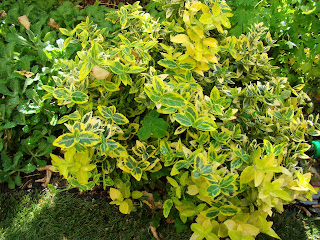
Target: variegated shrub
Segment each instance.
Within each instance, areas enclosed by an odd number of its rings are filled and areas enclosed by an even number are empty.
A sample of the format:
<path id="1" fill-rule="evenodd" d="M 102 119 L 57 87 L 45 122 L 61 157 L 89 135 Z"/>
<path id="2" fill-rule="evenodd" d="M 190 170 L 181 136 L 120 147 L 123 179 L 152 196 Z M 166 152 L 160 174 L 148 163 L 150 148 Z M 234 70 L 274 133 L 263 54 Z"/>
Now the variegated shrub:
<path id="1" fill-rule="evenodd" d="M 175 15 L 168 13 L 166 21 L 159 22 L 143 11 L 138 2 L 133 5 L 127 5 L 106 15 L 106 19 L 117 26 L 117 31 L 111 32 L 106 29 L 99 29 L 88 19 L 72 30 L 60 29 L 68 38 L 64 42 L 64 49 L 70 44 L 81 43 L 82 49 L 73 60 L 59 60 L 55 65 L 61 74 L 53 79 L 57 87 L 42 86 L 49 93 L 44 97 L 56 100 L 57 104 L 72 107 L 77 111 L 60 118 L 59 123 L 66 125 L 68 131 L 56 139 L 53 144 L 65 151 L 64 158 L 52 154 L 53 165 L 69 182 L 71 187 L 77 187 L 81 190 L 89 190 L 101 183 L 110 191 L 111 203 L 119 206 L 121 213 L 129 214 L 134 208 L 134 201 L 142 201 L 151 207 L 163 209 L 164 218 L 178 216 L 182 222 L 192 221 L 191 228 L 194 233 L 191 239 L 254 239 L 260 232 L 279 238 L 265 218 L 275 209 L 281 213 L 284 205 L 299 199 L 309 198 L 317 191 L 309 184 L 311 173 L 304 173 L 299 163 L 306 161 L 310 136 L 320 135 L 318 117 L 304 115 L 305 107 L 310 100 L 303 90 L 303 84 L 292 88 L 284 77 L 277 77 L 267 52 L 275 44 L 267 30 L 262 24 L 254 25 L 249 34 L 236 37 L 227 35 L 232 13 L 224 1 L 198 1 L 173 4 Z M 149 199 L 156 190 L 161 193 L 161 201 L 156 204 Z"/>

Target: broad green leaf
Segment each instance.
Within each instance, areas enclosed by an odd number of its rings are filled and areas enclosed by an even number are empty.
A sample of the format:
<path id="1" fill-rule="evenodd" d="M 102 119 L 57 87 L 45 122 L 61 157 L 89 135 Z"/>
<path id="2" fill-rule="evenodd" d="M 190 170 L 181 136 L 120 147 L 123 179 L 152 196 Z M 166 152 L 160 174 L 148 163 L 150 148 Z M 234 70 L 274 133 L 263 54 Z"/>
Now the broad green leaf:
<path id="1" fill-rule="evenodd" d="M 140 73 L 146 70 L 146 68 L 141 67 L 137 66 L 136 66 L 129 67 L 129 70 L 125 72 L 132 74 L 135 74 Z"/>
<path id="2" fill-rule="evenodd" d="M 159 77 L 155 76 L 154 76 L 152 81 L 153 87 L 153 88 L 158 94 L 163 95 L 163 94 L 165 87 L 163 82 Z"/>
<path id="3" fill-rule="evenodd" d="M 215 207 L 213 207 L 209 208 L 206 212 L 206 217 L 210 218 L 214 218 L 218 216 L 220 212 L 219 208 Z"/>
<path id="4" fill-rule="evenodd" d="M 212 119 L 208 117 L 201 117 L 197 119 L 193 126 L 197 129 L 203 131 L 211 131 L 215 130 L 217 126 L 216 125 L 215 121 Z"/>
<path id="5" fill-rule="evenodd" d="M 69 100 L 70 98 L 71 93 L 70 92 L 69 90 L 62 88 L 56 88 L 52 93 L 54 97 L 58 99 L 59 100 Z"/>
<path id="6" fill-rule="evenodd" d="M 24 164 L 23 168 L 22 168 L 19 170 L 25 173 L 28 174 L 35 171 L 37 167 L 33 164 L 31 163 L 29 163 L 25 165 Z"/>
<path id="7" fill-rule="evenodd" d="M 161 100 L 161 94 L 156 91 L 150 86 L 146 86 L 145 85 L 144 90 L 147 95 L 152 101 L 157 103 L 158 102 Z"/>
<path id="8" fill-rule="evenodd" d="M 174 114 L 173 117 L 175 120 L 183 126 L 188 127 L 192 126 L 192 122 L 184 115 L 179 113 L 180 114 Z"/>
<path id="9" fill-rule="evenodd" d="M 55 146 L 62 148 L 62 149 L 69 148 L 75 145 L 76 142 L 75 141 L 74 135 L 70 133 L 66 133 L 68 134 L 64 134 L 60 136 L 56 139 L 55 140 L 52 144 Z"/>
<path id="10" fill-rule="evenodd" d="M 99 143 L 101 141 L 100 136 L 92 132 L 86 131 L 83 132 L 81 132 L 79 136 L 79 143 L 85 146 L 90 147 L 88 146 L 93 146 Z"/>
<path id="11" fill-rule="evenodd" d="M 231 184 L 237 179 L 238 175 L 236 174 L 232 175 L 228 175 L 222 179 L 221 184 L 220 182 L 220 187 L 223 188 L 227 187 Z"/>
<path id="12" fill-rule="evenodd" d="M 111 62 L 107 62 L 109 63 L 109 67 L 112 72 L 119 75 L 125 73 L 124 69 L 124 65 L 118 61 L 109 61 Z"/>
<path id="13" fill-rule="evenodd" d="M 267 154 L 269 155 L 273 153 L 274 151 L 272 144 L 267 140 L 265 139 L 263 140 L 265 149 Z"/>
<path id="14" fill-rule="evenodd" d="M 59 28 L 59 31 L 64 35 L 69 36 L 70 34 L 69 30 L 68 30 L 65 28 Z"/>
<path id="15" fill-rule="evenodd" d="M 111 92 L 114 92 L 119 91 L 119 86 L 112 82 L 105 82 L 103 85 L 106 89 L 107 90 Z"/>
<path id="16" fill-rule="evenodd" d="M 116 108 L 113 106 L 108 107 L 104 106 L 98 106 L 98 110 L 99 112 L 103 117 L 107 119 L 112 117 L 115 113 L 116 112 Z"/>
<path id="17" fill-rule="evenodd" d="M 113 114 L 111 118 L 116 124 L 123 125 L 129 123 L 129 121 L 124 115 L 119 113 L 114 113 L 116 114 Z"/>
<path id="18" fill-rule="evenodd" d="M 71 95 L 71 101 L 77 104 L 82 104 L 87 102 L 89 98 L 88 95 L 82 92 L 76 91 L 77 92 L 72 92 Z"/>
<path id="19" fill-rule="evenodd" d="M 219 195 L 221 191 L 220 188 L 221 187 L 217 184 L 212 184 L 207 188 L 207 192 L 210 197 L 215 197 Z"/>
<path id="20" fill-rule="evenodd" d="M 221 215 L 222 214 L 226 216 L 232 216 L 238 213 L 241 210 L 237 207 L 232 205 L 225 205 L 221 207 L 220 208 Z"/>
<path id="21" fill-rule="evenodd" d="M 160 65 L 166 68 L 173 69 L 178 68 L 178 64 L 175 62 L 171 60 L 165 59 L 161 59 L 163 60 L 159 60 L 158 63 Z"/>
<path id="22" fill-rule="evenodd" d="M 186 105 L 186 101 L 181 95 L 176 93 L 168 92 L 169 93 L 164 93 L 163 97 L 161 101 L 163 104 L 169 107 L 182 107 Z"/>
<path id="23" fill-rule="evenodd" d="M 169 215 L 171 209 L 173 205 L 173 201 L 170 199 L 168 199 L 164 202 L 163 207 L 163 214 L 166 219 Z"/>
<path id="24" fill-rule="evenodd" d="M 137 133 L 140 140 L 144 140 L 148 139 L 151 135 L 151 132 L 155 138 L 162 138 L 167 135 L 166 134 L 168 128 L 168 124 L 162 118 L 158 118 L 159 114 L 156 110 L 152 110 L 141 122 L 142 126 Z"/>

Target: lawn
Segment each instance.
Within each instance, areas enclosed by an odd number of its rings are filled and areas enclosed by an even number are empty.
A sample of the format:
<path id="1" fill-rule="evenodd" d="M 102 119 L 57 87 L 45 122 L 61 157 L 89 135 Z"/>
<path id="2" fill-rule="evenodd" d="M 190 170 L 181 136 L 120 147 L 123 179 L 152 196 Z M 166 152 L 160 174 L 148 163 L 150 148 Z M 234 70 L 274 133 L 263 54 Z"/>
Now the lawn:
<path id="1" fill-rule="evenodd" d="M 154 239 L 150 227 L 150 223 L 152 220 L 152 214 L 151 210 L 144 207 L 138 207 L 138 211 L 129 215 L 124 215 L 119 212 L 118 208 L 113 205 L 108 204 L 109 201 L 103 192 L 92 194 L 88 193 L 84 194 L 64 192 L 57 194 L 52 194 L 49 190 L 37 191 L 27 191 L 23 190 L 0 193 L 0 240 L 14 240 L 23 239 L 27 240 L 40 239 L 74 239 L 88 240 L 103 239 L 130 240 L 147 240 Z M 289 240 L 293 239 L 304 240 L 314 240 L 319 239 L 320 233 L 320 220 L 314 216 L 310 218 L 306 217 L 304 213 L 294 206 L 286 207 L 285 212 L 281 215 L 276 213 L 271 220 L 274 221 L 273 228 L 283 240 Z M 162 221 L 157 230 L 160 239 L 175 240 L 180 240 L 189 239 L 192 233 L 189 229 L 179 233 L 176 232 L 175 224 Z M 257 240 L 263 240 L 274 239 L 263 234 L 257 236 Z"/>

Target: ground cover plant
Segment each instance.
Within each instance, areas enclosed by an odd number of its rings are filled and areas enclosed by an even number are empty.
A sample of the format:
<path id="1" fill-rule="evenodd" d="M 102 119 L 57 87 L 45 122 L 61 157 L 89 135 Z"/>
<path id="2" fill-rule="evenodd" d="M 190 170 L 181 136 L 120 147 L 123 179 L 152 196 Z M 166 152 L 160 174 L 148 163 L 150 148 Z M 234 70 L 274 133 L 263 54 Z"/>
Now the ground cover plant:
<path id="1" fill-rule="evenodd" d="M 297 199 L 310 199 L 316 191 L 310 184 L 311 173 L 301 167 L 310 159 L 305 153 L 309 148 L 308 140 L 320 135 L 318 117 L 310 114 L 310 98 L 303 90 L 304 84 L 291 86 L 287 78 L 281 75 L 268 54 L 276 45 L 267 27 L 260 23 L 254 24 L 247 33 L 237 36 L 228 32 L 231 26 L 232 9 L 223 1 L 165 1 L 150 2 L 145 8 L 154 10 L 149 14 L 136 2 L 132 5 L 119 5 L 118 9 L 99 8 L 97 4 L 80 10 L 67 1 L 50 14 L 55 23 L 47 16 L 35 15 L 32 21 L 31 6 L 27 12 L 25 3 L 14 9 L 2 20 L 3 30 L 2 46 L 6 46 L 12 41 L 11 48 L 2 48 L 5 61 L 1 94 L 6 116 L 2 115 L 3 140 L 1 182 L 7 181 L 12 188 L 21 183 L 20 172 L 28 173 L 45 164 L 44 157 L 51 155 L 53 166 L 51 170 L 58 172 L 70 182 L 67 189 L 78 188 L 82 191 L 92 190 L 95 186 L 101 184 L 121 213 L 128 214 L 134 211 L 143 203 L 152 209 L 157 227 L 160 215 L 175 223 L 178 230 L 189 224 L 193 233 L 191 239 L 254 239 L 260 232 L 279 239 L 267 217 L 272 215 L 274 211 L 282 212 L 285 204 L 292 203 Z M 18 78 L 25 79 L 23 75 L 36 73 L 37 78 L 28 77 L 25 81 L 17 82 Z M 20 32 L 10 23 L 10 19 L 20 25 Z M 27 118 L 25 122 L 8 121 L 10 117 L 14 120 Z M 58 192 L 52 184 L 48 186 L 54 192 Z M 57 29 L 47 34 L 49 28 Z M 13 100 L 15 107 L 8 107 Z M 14 144 L 9 144 L 8 139 L 12 139 Z M 49 19 L 51 27 L 45 24 Z M 22 147 L 16 147 L 19 141 Z"/>
<path id="2" fill-rule="evenodd" d="M 80 42 L 82 48 L 73 59 L 61 59 L 53 66 L 59 74 L 54 77 L 55 84 L 41 86 L 47 92 L 46 99 L 56 99 L 58 105 L 76 110 L 59 118 L 58 124 L 64 124 L 68 130 L 54 140 L 53 145 L 61 148 L 64 156 L 51 154 L 54 169 L 67 179 L 71 187 L 88 190 L 101 183 L 110 193 L 111 203 L 118 206 L 121 213 L 128 214 L 136 209 L 136 203 L 144 202 L 154 210 L 162 212 L 164 217 L 185 223 L 191 221 L 192 239 L 216 239 L 228 237 L 232 239 L 253 239 L 261 232 L 279 239 L 266 218 L 276 210 L 282 213 L 284 204 L 292 203 L 296 199 L 311 198 L 316 191 L 309 183 L 312 174 L 304 173 L 299 164 L 309 157 L 305 153 L 309 148 L 308 139 L 319 134 L 318 116 L 309 115 L 306 119 L 303 114 L 310 99 L 303 91 L 303 85 L 291 86 L 285 77 L 279 77 L 267 53 L 276 44 L 263 24 L 254 24 L 248 33 L 237 38 L 227 32 L 231 25 L 229 19 L 232 15 L 230 7 L 223 1 L 189 2 L 160 2 L 166 10 L 166 18 L 159 21 L 143 11 L 138 2 L 132 5 L 126 5 L 106 14 L 106 20 L 113 23 L 113 29 L 100 28 L 88 18 L 71 30 L 59 29 L 66 37 L 63 49 Z"/>
<path id="3" fill-rule="evenodd" d="M 35 171 L 37 167 L 45 166 L 52 152 L 55 148 L 52 143 L 61 130 L 61 126 L 57 125 L 58 117 L 73 110 L 65 107 L 61 107 L 44 100 L 43 96 L 47 93 L 40 87 L 44 84 L 52 85 L 52 76 L 58 74 L 51 68 L 56 58 L 68 58 L 74 54 L 77 49 L 81 49 L 77 44 L 62 51 L 63 36 L 57 28 L 67 26 L 71 28 L 75 26 L 88 15 L 102 28 L 108 26 L 108 22 L 103 19 L 108 8 L 96 4 L 79 10 L 71 1 L 65 1 L 59 5 L 58 1 L 53 0 L 44 2 L 32 1 L 1 1 L 0 6 L 1 13 L 0 62 L 0 92 L 1 96 L 0 103 L 0 134 L 1 138 L 0 143 L 1 157 L 0 182 L 7 182 L 10 188 L 21 185 L 21 176 Z"/>

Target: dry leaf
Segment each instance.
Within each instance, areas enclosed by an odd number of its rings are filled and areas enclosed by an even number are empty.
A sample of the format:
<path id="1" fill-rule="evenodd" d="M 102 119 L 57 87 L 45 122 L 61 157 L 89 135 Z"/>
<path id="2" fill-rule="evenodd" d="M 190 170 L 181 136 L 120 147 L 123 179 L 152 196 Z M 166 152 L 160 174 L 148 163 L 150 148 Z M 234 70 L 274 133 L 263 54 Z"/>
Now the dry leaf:
<path id="1" fill-rule="evenodd" d="M 109 77 L 110 73 L 110 72 L 98 66 L 94 66 L 92 69 L 92 76 L 99 80 L 107 79 Z"/>
<path id="2" fill-rule="evenodd" d="M 146 200 L 144 200 L 142 201 L 152 209 L 162 209 L 163 207 L 163 206 L 161 202 L 154 202 L 153 194 L 149 193 L 145 191 L 141 192 L 143 193 L 143 195 L 148 197 L 148 199 Z"/>
<path id="3" fill-rule="evenodd" d="M 28 30 L 30 30 L 30 25 L 31 25 L 26 15 L 25 15 L 18 17 L 18 21 Z"/>
<path id="4" fill-rule="evenodd" d="M 6 16 L 7 15 L 5 11 L 3 10 L 1 10 L 0 13 L 0 18 L 2 18 Z"/>
<path id="5" fill-rule="evenodd" d="M 22 71 L 15 71 L 17 70 L 13 71 L 16 72 L 23 76 L 27 77 L 28 78 L 32 77 L 34 74 L 35 73 L 24 70 Z"/>
<path id="6" fill-rule="evenodd" d="M 56 29 L 59 29 L 59 26 L 57 22 L 52 18 L 51 17 L 48 24 L 51 28 L 52 27 Z"/>
<path id="7" fill-rule="evenodd" d="M 153 223 L 151 221 L 150 223 L 150 228 L 154 238 L 157 240 L 161 240 L 160 239 L 158 235 L 155 227 Z"/>
<path id="8" fill-rule="evenodd" d="M 75 5 L 77 6 L 74 6 L 80 10 L 82 10 L 84 8 L 80 5 Z"/>
<path id="9" fill-rule="evenodd" d="M 44 167 L 40 167 L 36 169 L 39 171 L 46 171 L 46 176 L 44 178 L 36 180 L 35 182 L 43 182 L 42 186 L 46 188 L 48 185 L 51 179 L 52 174 L 52 170 L 53 166 L 52 165 L 48 165 Z"/>

